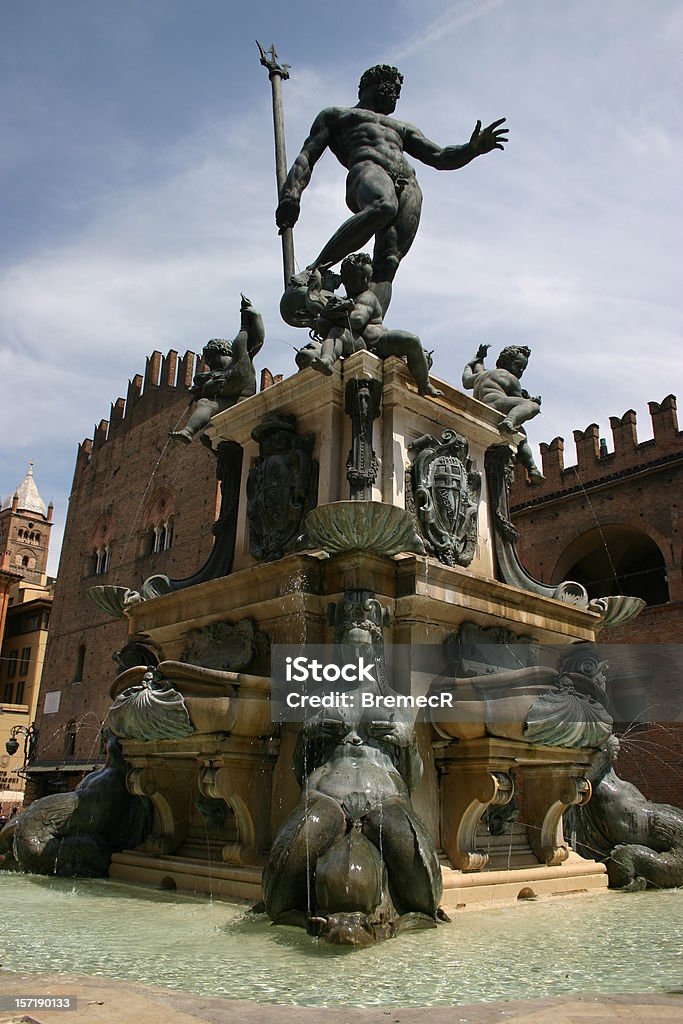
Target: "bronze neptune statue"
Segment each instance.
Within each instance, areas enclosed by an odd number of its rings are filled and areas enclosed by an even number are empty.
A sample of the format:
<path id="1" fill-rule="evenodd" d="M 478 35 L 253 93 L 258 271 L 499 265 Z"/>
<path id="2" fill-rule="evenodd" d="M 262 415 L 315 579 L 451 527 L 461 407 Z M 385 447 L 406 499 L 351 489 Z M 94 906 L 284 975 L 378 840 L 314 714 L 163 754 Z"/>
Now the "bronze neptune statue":
<path id="1" fill-rule="evenodd" d="M 391 299 L 392 283 L 401 261 L 410 249 L 419 225 L 422 201 L 422 194 L 413 168 L 406 158 L 405 153 L 438 170 L 460 169 L 477 157 L 496 149 L 502 150 L 507 138 L 507 129 L 501 128 L 506 118 L 499 119 L 483 129 L 478 120 L 468 143 L 442 147 L 427 139 L 417 127 L 392 118 L 404 78 L 395 66 L 377 65 L 364 72 L 359 83 L 359 100 L 355 107 L 329 107 L 319 113 L 301 150 L 285 180 L 276 214 L 276 222 L 281 231 L 293 227 L 299 218 L 301 194 L 309 183 L 315 164 L 328 147 L 348 172 L 346 183 L 346 202 L 353 215 L 333 234 L 310 268 L 323 268 L 335 265 L 345 257 L 361 249 L 371 238 L 375 239 L 371 285 L 385 314 Z"/>

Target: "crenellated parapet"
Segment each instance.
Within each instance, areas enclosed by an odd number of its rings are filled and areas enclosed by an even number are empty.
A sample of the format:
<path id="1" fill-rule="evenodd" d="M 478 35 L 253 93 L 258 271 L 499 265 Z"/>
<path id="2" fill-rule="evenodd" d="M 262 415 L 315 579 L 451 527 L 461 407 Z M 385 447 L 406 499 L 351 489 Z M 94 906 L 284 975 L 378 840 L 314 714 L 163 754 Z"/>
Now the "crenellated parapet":
<path id="1" fill-rule="evenodd" d="M 111 405 L 109 418 L 101 420 L 94 429 L 93 437 L 85 439 L 79 446 L 74 476 L 75 488 L 83 471 L 91 462 L 93 455 L 102 449 L 113 437 L 124 435 L 135 425 L 157 413 L 161 403 L 167 404 L 170 397 L 175 393 L 179 395 L 189 390 L 200 360 L 194 352 L 188 350 L 181 358 L 176 350 L 171 350 L 165 355 L 155 350 L 146 359 L 144 374 L 136 374 L 129 381 L 125 399 L 119 396 Z"/>
<path id="2" fill-rule="evenodd" d="M 683 433 L 678 426 L 676 397 L 671 393 L 661 401 L 648 403 L 654 437 L 642 442 L 638 441 L 636 412 L 631 408 L 621 416 L 611 416 L 609 420 L 614 450 L 609 450 L 606 439 L 600 436 L 600 426 L 594 422 L 582 430 L 574 430 L 573 435 L 576 447 L 576 465 L 564 466 L 564 438 L 556 437 L 548 443 L 540 443 L 544 481 L 530 485 L 525 475 L 517 469 L 509 503 L 513 509 L 596 484 L 601 484 L 621 477 L 679 461 L 683 455 Z"/>

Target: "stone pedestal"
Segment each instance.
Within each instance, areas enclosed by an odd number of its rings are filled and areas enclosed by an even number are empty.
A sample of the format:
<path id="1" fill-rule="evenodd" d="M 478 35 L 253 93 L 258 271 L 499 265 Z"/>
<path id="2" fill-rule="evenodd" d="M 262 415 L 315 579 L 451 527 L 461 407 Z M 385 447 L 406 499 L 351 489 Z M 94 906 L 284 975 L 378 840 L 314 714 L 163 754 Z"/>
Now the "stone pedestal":
<path id="1" fill-rule="evenodd" d="M 489 807 L 505 805 L 513 798 L 515 786 L 512 773 L 518 773 L 524 780 L 526 830 L 529 846 L 541 863 L 554 866 L 567 860 L 569 853 L 562 831 L 562 812 L 572 805 L 587 802 L 592 789 L 585 776 L 591 765 L 591 753 L 556 747 L 535 747 L 527 743 L 487 738 L 444 743 L 437 746 L 436 761 L 440 781 L 442 844 L 451 864 L 464 871 L 478 871 L 486 867 L 490 856 L 478 847 L 477 834 L 483 815 Z"/>
<path id="2" fill-rule="evenodd" d="M 164 659 L 181 661 L 190 631 L 249 618 L 273 643 L 326 644 L 334 642 L 328 609 L 350 591 L 369 592 L 392 614 L 384 643 L 433 645 L 436 649 L 466 622 L 483 627 L 502 626 L 546 644 L 593 640 L 601 618 L 594 611 L 507 584 L 497 577 L 493 518 L 484 469 L 486 451 L 505 442 L 497 428 L 501 415 L 439 380 L 444 396 L 436 399 L 419 396 L 401 359 L 381 360 L 361 351 L 337 366 L 331 378 L 307 369 L 214 417 L 208 431 L 214 442 L 232 441 L 243 449 L 233 564 L 227 575 L 128 607 L 130 636 L 144 635 L 162 650 Z M 278 728 L 270 716 L 268 680 L 236 673 L 237 713 L 184 739 L 146 742 L 124 741 L 132 791 L 149 797 L 155 808 L 156 826 L 144 849 L 115 855 L 112 875 L 255 899 L 262 863 L 279 827 L 300 798 L 292 767 L 295 727 Z M 470 739 L 445 738 L 428 722 L 417 729 L 425 773 L 412 801 L 443 854 L 447 906 L 478 899 L 515 898 L 524 886 L 549 892 L 606 886 L 604 869 L 570 854 L 562 836 L 562 811 L 590 797 L 586 776 L 594 752 L 497 739 L 480 727 Z M 310 441 L 317 479 L 317 507 L 348 501 L 352 488 L 346 462 L 353 447 L 352 420 L 345 408 L 345 384 L 360 378 L 378 382 L 379 410 L 368 421 L 363 443 L 364 472 L 375 467 L 363 488 L 364 497 L 407 511 L 428 548 L 430 538 L 415 501 L 410 470 L 416 451 L 456 434 L 466 440 L 467 455 L 443 477 L 454 478 L 453 468 L 475 480 L 470 492 L 477 495 L 474 542 L 468 564 L 450 564 L 415 549 L 389 554 L 367 549 L 329 553 L 307 540 L 303 513 L 299 540 L 272 562 L 255 557 L 248 507 L 253 497 L 254 468 L 266 458 L 258 433 L 268 416 L 290 417 L 290 436 Z M 506 804 L 513 796 L 515 775 L 525 778 L 526 846 L 517 830 L 514 868 L 501 869 L 481 846 L 482 818 L 487 808 Z M 221 851 L 217 861 L 195 855 L 202 825 L 198 802 L 213 830 L 208 848 Z M 211 811 L 223 805 L 229 810 L 219 828 Z M 412 686 L 410 665 L 402 676 Z"/>

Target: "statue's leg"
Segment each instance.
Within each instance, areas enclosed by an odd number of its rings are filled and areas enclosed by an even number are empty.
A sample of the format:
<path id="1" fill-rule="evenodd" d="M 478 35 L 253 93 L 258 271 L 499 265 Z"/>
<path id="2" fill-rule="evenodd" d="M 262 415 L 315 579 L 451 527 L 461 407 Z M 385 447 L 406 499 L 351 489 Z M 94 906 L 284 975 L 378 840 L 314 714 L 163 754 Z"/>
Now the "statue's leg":
<path id="1" fill-rule="evenodd" d="M 377 295 L 385 315 L 391 301 L 393 281 L 401 261 L 412 245 L 419 226 L 422 202 L 422 194 L 416 179 L 412 179 L 399 186 L 394 186 L 398 200 L 398 211 L 391 223 L 377 231 L 373 256 L 373 272 L 371 288 Z"/>
<path id="2" fill-rule="evenodd" d="M 334 265 L 348 255 L 359 250 L 379 231 L 393 221 L 399 209 L 399 202 L 393 181 L 383 168 L 372 162 L 367 161 L 354 165 L 347 178 L 346 202 L 354 214 L 334 234 L 314 262 L 313 266 Z"/>
<path id="3" fill-rule="evenodd" d="M 418 337 L 408 332 L 393 330 L 385 333 L 375 346 L 376 353 L 383 359 L 391 355 L 405 356 L 412 376 L 416 383 L 420 394 L 437 396 L 443 393 L 429 383 L 429 367 L 426 354 Z"/>
<path id="4" fill-rule="evenodd" d="M 307 801 L 303 799 L 281 828 L 272 847 L 263 875 L 263 897 L 267 913 L 274 920 L 291 911 L 309 912 L 315 909 L 311 905 L 314 894 L 313 874 L 318 857 L 346 832 L 346 817 L 338 802 L 322 794 L 315 794 Z"/>
<path id="5" fill-rule="evenodd" d="M 205 398 L 200 398 L 196 404 L 196 406 L 185 427 L 181 430 L 170 433 L 172 438 L 190 443 L 193 437 L 207 425 L 212 417 L 219 411 L 219 402 L 217 401 Z"/>
<path id="6" fill-rule="evenodd" d="M 511 397 L 506 400 L 501 399 L 495 404 L 499 411 L 506 412 L 505 418 L 500 425 L 500 429 L 512 432 L 518 429 L 522 423 L 526 422 L 536 416 L 540 413 L 540 407 L 537 403 L 523 398 Z"/>
<path id="7" fill-rule="evenodd" d="M 525 440 L 518 445 L 517 452 L 517 456 L 519 461 L 527 470 L 531 482 L 539 482 L 545 479 L 544 475 L 535 462 L 531 447 L 526 438 L 526 434 L 523 428 L 519 428 L 525 435 Z"/>
<path id="8" fill-rule="evenodd" d="M 329 333 L 322 343 L 321 348 L 320 355 L 314 358 L 310 364 L 312 368 L 328 376 L 332 374 L 335 362 L 341 356 L 343 348 L 343 340 L 346 333 L 346 328 L 335 327 L 331 329 Z"/>
<path id="9" fill-rule="evenodd" d="M 400 914 L 415 912 L 422 913 L 434 918 L 438 908 L 443 888 L 440 864 L 434 844 L 426 828 L 407 801 L 397 798 L 385 802 L 370 812 L 363 826 L 363 832 L 379 850 L 387 867 L 392 900 Z"/>

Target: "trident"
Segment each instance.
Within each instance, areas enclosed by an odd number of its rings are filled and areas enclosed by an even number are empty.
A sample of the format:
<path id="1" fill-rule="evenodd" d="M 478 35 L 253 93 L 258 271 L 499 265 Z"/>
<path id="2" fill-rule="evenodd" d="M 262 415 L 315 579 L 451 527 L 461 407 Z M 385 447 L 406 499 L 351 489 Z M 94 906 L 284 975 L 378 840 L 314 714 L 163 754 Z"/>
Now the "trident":
<path id="1" fill-rule="evenodd" d="M 289 65 L 279 63 L 273 43 L 267 52 L 260 43 L 256 41 L 260 54 L 260 63 L 268 69 L 272 92 L 273 119 L 275 142 L 275 157 L 278 198 L 283 188 L 287 174 L 287 164 L 284 131 L 284 123 L 281 82 L 289 78 Z M 284 279 L 284 285 L 286 289 L 295 272 L 295 263 L 292 227 L 281 230 Z"/>

